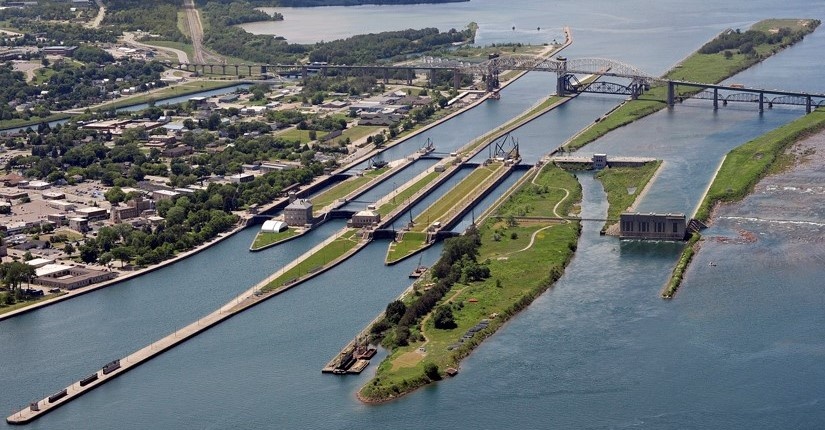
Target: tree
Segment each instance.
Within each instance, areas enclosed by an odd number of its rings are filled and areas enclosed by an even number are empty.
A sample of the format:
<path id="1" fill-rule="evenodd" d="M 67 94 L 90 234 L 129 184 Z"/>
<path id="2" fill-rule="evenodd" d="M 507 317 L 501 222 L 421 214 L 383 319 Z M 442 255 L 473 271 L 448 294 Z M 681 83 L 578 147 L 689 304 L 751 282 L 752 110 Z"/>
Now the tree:
<path id="1" fill-rule="evenodd" d="M 133 256 L 133 252 L 131 248 L 123 246 L 119 246 L 112 249 L 111 252 L 112 257 L 115 259 L 121 260 L 121 267 L 128 263 L 132 260 Z"/>
<path id="2" fill-rule="evenodd" d="M 452 329 L 457 327 L 451 307 L 447 305 L 440 305 L 436 310 L 434 317 L 434 324 L 436 328 L 441 329 Z"/>
<path id="3" fill-rule="evenodd" d="M 2 275 L 2 279 L 9 289 L 9 294 L 14 294 L 17 289 L 18 291 L 23 281 L 30 281 L 31 278 L 35 276 L 35 268 L 27 264 L 17 261 L 13 261 L 14 262 L 0 264 L 0 275 Z"/>
<path id="4" fill-rule="evenodd" d="M 110 189 L 104 193 L 104 196 L 108 202 L 109 202 L 113 205 L 116 205 L 121 202 L 125 200 L 125 194 L 119 186 L 115 186 Z"/>
<path id="5" fill-rule="evenodd" d="M 397 324 L 406 311 L 406 306 L 403 302 L 399 300 L 395 300 L 387 305 L 385 313 L 387 320 L 393 324 Z"/>
<path id="6" fill-rule="evenodd" d="M 74 246 L 70 243 L 66 243 L 62 251 L 68 255 L 74 254 L 75 250 Z"/>
<path id="7" fill-rule="evenodd" d="M 424 374 L 432 381 L 436 381 L 442 379 L 437 365 L 433 363 L 427 363 L 424 367 Z"/>
<path id="8" fill-rule="evenodd" d="M 374 143 L 376 146 L 380 146 L 381 145 L 385 142 L 385 138 L 383 134 L 381 133 L 380 133 L 373 136 L 372 143 Z"/>

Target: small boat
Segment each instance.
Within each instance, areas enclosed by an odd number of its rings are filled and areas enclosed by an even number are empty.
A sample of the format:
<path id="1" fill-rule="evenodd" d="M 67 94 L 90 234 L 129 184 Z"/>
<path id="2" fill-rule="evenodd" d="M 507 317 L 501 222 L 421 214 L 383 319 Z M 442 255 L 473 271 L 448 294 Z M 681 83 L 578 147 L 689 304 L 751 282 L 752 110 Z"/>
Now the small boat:
<path id="1" fill-rule="evenodd" d="M 412 278 L 418 278 L 422 276 L 426 271 L 428 268 L 425 266 L 421 264 L 421 257 L 420 257 L 418 266 L 410 273 L 409 277 Z"/>

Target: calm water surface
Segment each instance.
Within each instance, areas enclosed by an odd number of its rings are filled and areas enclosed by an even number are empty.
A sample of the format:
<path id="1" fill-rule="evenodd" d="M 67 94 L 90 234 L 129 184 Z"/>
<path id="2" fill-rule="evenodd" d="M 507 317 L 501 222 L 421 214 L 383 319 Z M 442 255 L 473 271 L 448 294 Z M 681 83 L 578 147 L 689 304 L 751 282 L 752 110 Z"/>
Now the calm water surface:
<path id="1" fill-rule="evenodd" d="M 601 224 L 586 222 L 576 257 L 556 286 L 463 361 L 461 375 L 384 406 L 361 405 L 352 394 L 369 378 L 375 364 L 361 376 L 340 378 L 320 374 L 321 366 L 409 283 L 407 275 L 418 261 L 383 266 L 387 242 L 375 242 L 340 266 L 210 330 L 28 426 L 35 429 L 93 428 L 130 429 L 157 428 L 506 428 L 821 428 L 825 422 L 825 381 L 821 282 L 825 257 L 822 226 L 825 210 L 819 189 L 825 181 L 818 157 L 808 168 L 767 181 L 754 196 L 723 211 L 710 236 L 675 300 L 665 302 L 657 297 L 681 249 L 681 244 L 624 242 L 598 235 Z M 248 230 L 203 253 L 151 275 L 0 323 L 0 409 L 10 411 L 53 391 L 211 311 L 342 226 L 332 221 L 305 237 L 257 254 L 246 252 L 255 232 Z M 426 15 L 432 24 L 457 26 L 472 20 L 481 23 L 480 41 L 506 40 L 512 25 L 520 29 L 573 27 L 576 40 L 567 55 L 616 57 L 657 74 L 726 27 L 743 27 L 759 19 L 777 16 L 825 17 L 825 5 L 808 2 L 599 2 L 553 3 L 534 0 L 513 1 L 504 9 L 494 0 L 472 0 Z M 803 114 L 797 109 L 774 109 L 759 115 L 750 104 L 711 111 L 704 102 L 689 102 L 614 132 L 585 151 L 664 158 L 666 164 L 640 209 L 691 212 L 725 151 Z M 500 105 L 487 104 L 431 131 L 438 148 L 456 147 L 496 127 L 548 94 L 552 86 L 549 76 L 532 75 L 504 91 Z M 822 30 L 798 46 L 733 79 L 758 86 L 822 91 L 821 54 L 825 40 Z M 519 130 L 519 143 L 525 157 L 536 158 L 615 105 L 616 99 L 585 96 Z M 413 25 L 422 22 L 398 10 L 439 10 L 434 6 L 307 10 L 323 28 L 346 31 L 376 21 Z M 590 175 L 582 174 L 584 216 L 601 217 L 607 212 L 602 188 Z M 332 39 L 331 34 L 306 25 L 303 34 Z M 440 246 L 429 249 L 423 258 L 426 265 L 436 259 Z M 407 155 L 422 144 L 416 142 L 389 159 Z M 367 9 L 384 15 L 366 17 Z"/>

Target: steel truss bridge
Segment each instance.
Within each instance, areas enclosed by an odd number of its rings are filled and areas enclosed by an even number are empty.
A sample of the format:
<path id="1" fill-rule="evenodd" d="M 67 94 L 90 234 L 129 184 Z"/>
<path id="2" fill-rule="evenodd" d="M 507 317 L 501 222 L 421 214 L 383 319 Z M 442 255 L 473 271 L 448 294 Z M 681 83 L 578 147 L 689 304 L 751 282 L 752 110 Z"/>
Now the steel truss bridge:
<path id="1" fill-rule="evenodd" d="M 748 102 L 758 104 L 760 112 L 775 105 L 789 105 L 804 106 L 809 114 L 816 107 L 825 106 L 825 94 L 747 88 L 741 85 L 722 85 L 670 80 L 653 76 L 627 63 L 601 58 L 568 59 L 564 57 L 548 58 L 525 55 L 496 56 L 482 62 L 474 63 L 428 57 L 424 57 L 412 63 L 403 65 L 342 65 L 312 64 L 199 64 L 168 62 L 163 63 L 170 68 L 212 74 L 240 74 L 246 71 L 246 78 L 258 73 L 262 76 L 291 77 L 306 79 L 311 75 L 319 74 L 325 76 L 331 72 L 350 75 L 368 74 L 382 78 L 386 84 L 391 79 L 403 79 L 410 85 L 418 72 L 426 72 L 432 83 L 436 73 L 452 72 L 453 86 L 459 88 L 462 76 L 480 77 L 486 83 L 487 91 L 494 92 L 499 86 L 499 74 L 505 71 L 536 71 L 556 73 L 556 94 L 560 96 L 583 93 L 592 93 L 622 95 L 635 99 L 653 86 L 667 86 L 667 105 L 672 108 L 678 102 L 688 98 L 712 100 L 714 109 L 718 109 L 720 102 L 724 106 L 731 102 Z M 583 83 L 578 77 L 596 75 L 599 79 Z M 678 86 L 690 88 L 687 93 L 677 93 Z"/>

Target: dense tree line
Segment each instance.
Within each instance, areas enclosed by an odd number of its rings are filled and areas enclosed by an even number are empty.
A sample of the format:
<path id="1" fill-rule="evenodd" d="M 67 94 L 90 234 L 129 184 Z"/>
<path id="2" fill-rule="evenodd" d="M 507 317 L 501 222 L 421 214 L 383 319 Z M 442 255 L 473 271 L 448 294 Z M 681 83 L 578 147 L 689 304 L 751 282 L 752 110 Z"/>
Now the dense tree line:
<path id="1" fill-rule="evenodd" d="M 182 42 L 187 40 L 178 28 L 177 21 L 178 12 L 181 2 L 169 0 L 143 0 L 139 1 L 129 0 L 107 0 L 107 12 L 103 23 L 114 25 L 119 32 L 140 30 L 158 35 L 163 39 Z"/>
<path id="2" fill-rule="evenodd" d="M 403 346 L 409 343 L 411 334 L 410 328 L 433 309 L 452 287 L 456 283 L 467 283 L 487 279 L 490 275 L 489 268 L 484 264 L 480 264 L 476 261 L 481 243 L 480 235 L 477 229 L 471 226 L 464 235 L 446 240 L 439 260 L 432 268 L 432 275 L 436 283 L 425 291 L 416 293 L 415 299 L 407 306 L 399 302 L 392 302 L 388 306 L 383 319 L 371 327 L 371 334 L 376 339 L 383 339 L 391 346 Z M 455 327 L 450 306 L 439 307 L 436 317 L 437 327 L 446 329 Z"/>
<path id="3" fill-rule="evenodd" d="M 282 20 L 283 16 L 277 12 L 274 16 L 256 9 L 249 2 L 241 0 L 223 1 L 218 1 L 210 0 L 205 2 L 202 9 L 205 14 L 209 15 L 212 23 L 217 23 L 222 26 L 229 26 L 251 22 L 275 20 Z"/>
<path id="4" fill-rule="evenodd" d="M 422 52 L 450 45 L 456 42 L 472 41 L 475 33 L 469 28 L 463 31 L 452 29 L 446 32 L 441 32 L 436 28 L 426 28 L 418 30 L 411 29 L 385 32 L 374 34 L 358 35 L 345 39 L 317 44 L 309 55 L 310 61 L 317 62 L 326 62 L 334 64 L 363 64 L 372 63 L 400 56 Z"/>
<path id="5" fill-rule="evenodd" d="M 76 15 L 76 13 L 71 11 L 72 6 L 71 2 L 43 1 L 39 1 L 35 4 L 31 4 L 25 7 L 5 7 L 0 10 L 0 20 L 10 20 L 18 18 L 49 20 L 65 20 Z M 2 3 L 0 6 L 4 6 Z"/>
<path id="6" fill-rule="evenodd" d="M 781 28 L 774 32 L 767 32 L 755 30 L 750 30 L 743 32 L 740 29 L 728 31 L 702 46 L 699 51 L 701 54 L 713 54 L 725 51 L 738 51 L 743 54 L 755 54 L 755 47 L 765 44 L 779 44 L 783 47 L 797 42 L 803 38 L 805 33 L 804 31 L 799 31 L 795 32 L 789 28 Z M 815 20 L 812 24 L 814 28 L 819 25 L 819 21 Z"/>
<path id="7" fill-rule="evenodd" d="M 29 36 L 20 39 L 19 43 L 15 43 L 16 46 L 31 45 L 43 46 L 50 45 L 77 45 L 83 43 L 115 43 L 121 32 L 108 28 L 87 28 L 79 24 L 67 24 L 43 21 L 39 21 L 21 18 L 17 18 L 10 21 L 11 26 L 20 30 Z M 36 34 L 39 39 L 46 39 L 46 42 L 30 40 Z"/>

